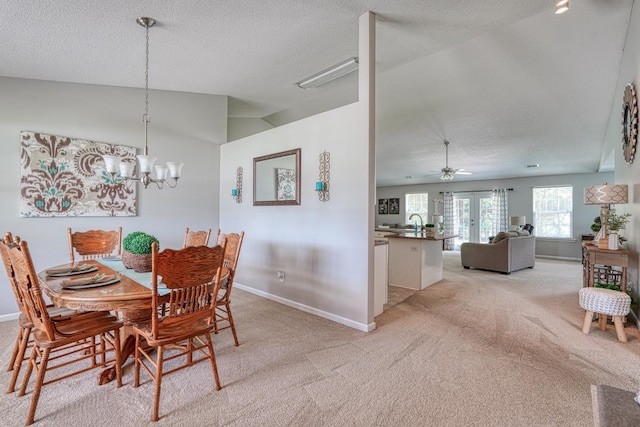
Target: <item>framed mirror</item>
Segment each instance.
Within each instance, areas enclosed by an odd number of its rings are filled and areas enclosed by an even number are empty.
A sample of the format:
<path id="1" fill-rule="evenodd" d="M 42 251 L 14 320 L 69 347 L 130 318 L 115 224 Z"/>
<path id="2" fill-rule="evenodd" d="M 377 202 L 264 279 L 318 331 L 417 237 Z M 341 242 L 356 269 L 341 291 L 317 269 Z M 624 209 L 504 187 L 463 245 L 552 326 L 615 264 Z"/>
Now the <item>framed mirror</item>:
<path id="1" fill-rule="evenodd" d="M 300 169 L 301 148 L 286 151 L 254 158 L 254 179 L 253 183 L 254 191 L 254 206 L 289 205 L 300 205 Z"/>

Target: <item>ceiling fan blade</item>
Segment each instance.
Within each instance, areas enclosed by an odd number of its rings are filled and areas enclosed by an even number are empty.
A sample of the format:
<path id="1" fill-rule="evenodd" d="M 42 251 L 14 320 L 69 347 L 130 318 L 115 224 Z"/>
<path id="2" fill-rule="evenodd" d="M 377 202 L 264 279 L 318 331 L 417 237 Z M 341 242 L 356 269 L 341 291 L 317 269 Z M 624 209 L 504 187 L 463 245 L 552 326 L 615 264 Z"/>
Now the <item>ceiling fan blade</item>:
<path id="1" fill-rule="evenodd" d="M 462 175 L 472 175 L 472 172 L 460 171 L 461 170 L 457 171 L 456 170 L 455 174 Z"/>

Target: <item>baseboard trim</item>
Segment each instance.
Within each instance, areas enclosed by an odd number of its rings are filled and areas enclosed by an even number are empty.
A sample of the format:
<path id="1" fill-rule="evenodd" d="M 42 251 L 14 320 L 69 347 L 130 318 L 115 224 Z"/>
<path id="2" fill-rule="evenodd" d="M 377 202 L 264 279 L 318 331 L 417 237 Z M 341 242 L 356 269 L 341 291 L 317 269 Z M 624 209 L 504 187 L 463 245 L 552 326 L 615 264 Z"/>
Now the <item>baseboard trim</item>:
<path id="1" fill-rule="evenodd" d="M 4 322 L 16 320 L 19 318 L 19 312 L 15 312 L 17 313 L 12 313 L 1 315 L 0 316 L 0 322 Z"/>
<path id="2" fill-rule="evenodd" d="M 541 255 L 535 255 L 536 258 L 547 259 L 557 260 L 568 261 L 582 262 L 582 258 L 564 257 L 557 256 Z"/>
<path id="3" fill-rule="evenodd" d="M 369 324 L 365 324 L 348 319 L 310 306 L 293 301 L 259 290 L 238 283 L 234 283 L 234 287 L 258 296 L 265 298 L 302 311 L 333 321 L 363 332 L 370 332 L 376 329 L 376 325 L 374 321 Z"/>

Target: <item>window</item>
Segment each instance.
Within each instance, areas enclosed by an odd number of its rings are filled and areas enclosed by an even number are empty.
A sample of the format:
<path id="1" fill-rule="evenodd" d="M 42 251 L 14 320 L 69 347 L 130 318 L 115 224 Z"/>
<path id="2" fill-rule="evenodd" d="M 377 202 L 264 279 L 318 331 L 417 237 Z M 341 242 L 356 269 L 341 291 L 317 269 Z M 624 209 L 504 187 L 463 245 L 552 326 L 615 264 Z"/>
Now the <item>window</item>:
<path id="1" fill-rule="evenodd" d="M 572 186 L 558 186 L 556 187 L 543 187 L 533 188 L 533 203 L 535 234 L 539 237 L 562 238 L 572 238 L 572 222 L 573 190 Z"/>
<path id="2" fill-rule="evenodd" d="M 405 194 L 405 218 L 406 224 L 413 224 L 415 220 L 419 226 L 419 221 L 416 217 L 411 220 L 408 218 L 413 214 L 418 214 L 422 217 L 424 224 L 429 223 L 428 212 L 428 193 L 417 193 L 413 194 Z"/>

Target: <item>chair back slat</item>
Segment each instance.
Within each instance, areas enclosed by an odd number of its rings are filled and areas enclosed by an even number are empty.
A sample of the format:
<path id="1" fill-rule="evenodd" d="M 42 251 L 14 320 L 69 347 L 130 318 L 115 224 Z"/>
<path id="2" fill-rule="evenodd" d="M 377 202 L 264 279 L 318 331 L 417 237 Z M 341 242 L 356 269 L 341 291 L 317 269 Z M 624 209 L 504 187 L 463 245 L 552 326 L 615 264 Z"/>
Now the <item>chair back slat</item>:
<path id="1" fill-rule="evenodd" d="M 161 328 L 182 325 L 187 326 L 203 319 L 207 319 L 212 322 L 215 311 L 215 299 L 220 287 L 221 269 L 223 264 L 226 241 L 221 245 L 217 245 L 213 247 L 203 246 L 191 246 L 178 250 L 168 249 L 158 252 L 158 244 L 154 243 L 152 249 L 152 310 L 155 314 L 152 318 L 152 334 L 154 338 L 158 337 Z M 168 295 L 160 295 L 158 289 L 161 285 L 169 290 Z M 161 314 L 160 306 L 168 301 L 164 314 Z"/>
<path id="2" fill-rule="evenodd" d="M 12 243 L 13 238 L 11 232 L 6 232 L 4 239 L 0 240 L 0 255 L 6 270 L 8 279 L 15 297 L 16 303 L 21 313 L 25 315 L 29 320 L 29 314 L 24 304 L 24 300 L 20 292 L 16 281 L 14 269 L 10 258 L 8 245 Z"/>
<path id="3" fill-rule="evenodd" d="M 227 242 L 224 259 L 224 265 L 229 271 L 229 277 L 226 284 L 225 294 L 221 296 L 222 300 L 228 300 L 230 297 L 231 290 L 235 276 L 240 252 L 245 232 L 235 233 L 222 233 L 220 229 L 218 229 L 216 237 L 216 244 L 220 244 L 220 242 L 226 238 Z"/>
<path id="4" fill-rule="evenodd" d="M 81 232 L 77 231 L 73 233 L 71 228 L 67 229 L 70 257 L 71 262 L 75 262 L 75 253 L 79 254 L 82 260 L 96 259 L 114 255 L 120 256 L 122 244 L 122 226 L 117 229 L 112 231 L 98 230 L 92 230 Z"/>
<path id="5" fill-rule="evenodd" d="M 16 282 L 19 292 L 23 299 L 24 306 L 27 312 L 27 316 L 37 329 L 44 332 L 50 340 L 55 340 L 55 330 L 48 313 L 44 299 L 41 290 L 39 280 L 34 267 L 28 246 L 27 241 L 21 241 L 17 235 L 10 244 L 6 245 L 8 249 L 11 262 L 14 269 Z"/>
<path id="6" fill-rule="evenodd" d="M 192 231 L 187 227 L 185 231 L 185 235 L 183 244 L 183 248 L 191 246 L 207 246 L 208 244 L 211 232 L 211 229 L 199 231 Z"/>

